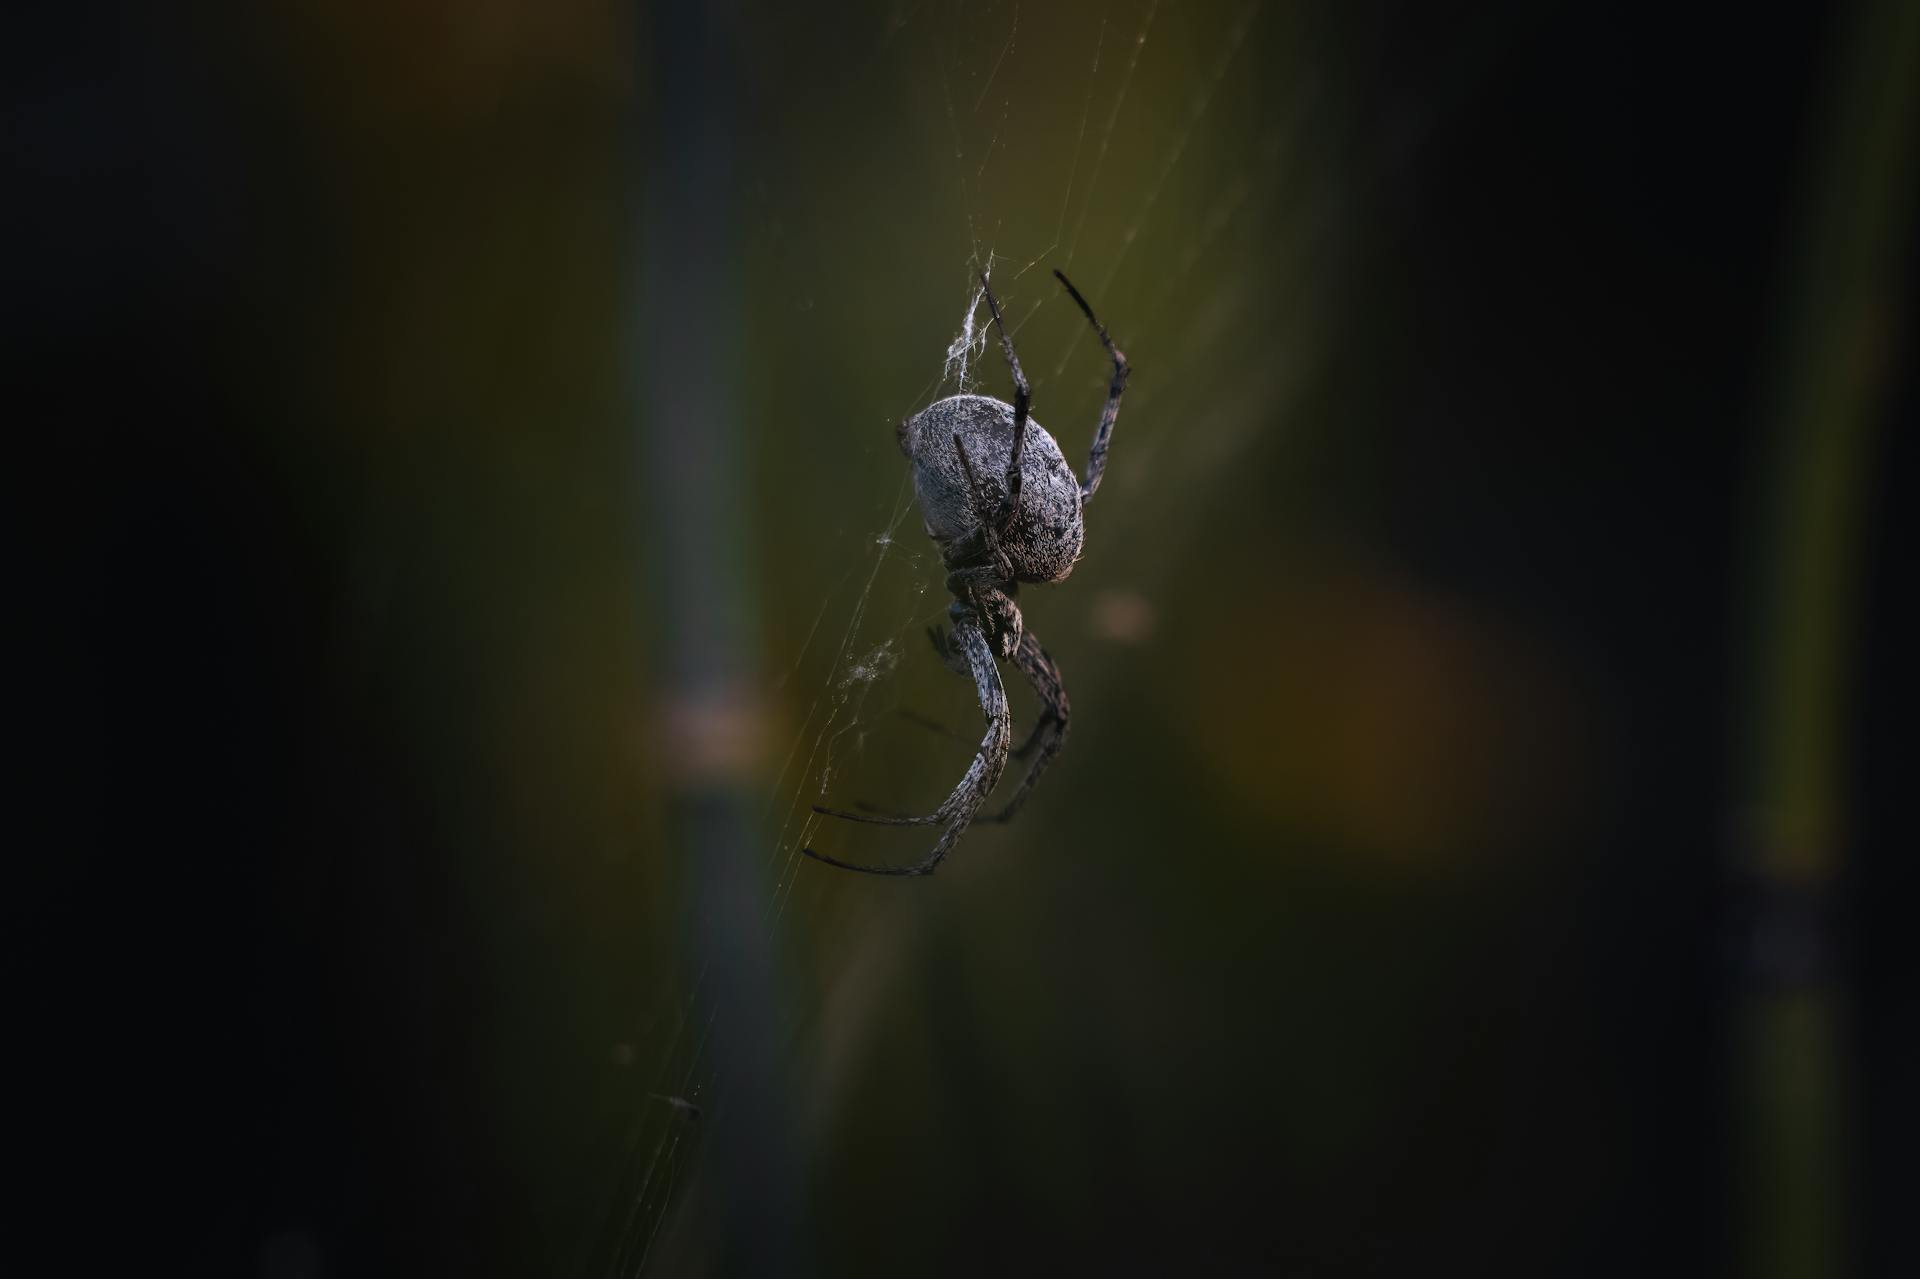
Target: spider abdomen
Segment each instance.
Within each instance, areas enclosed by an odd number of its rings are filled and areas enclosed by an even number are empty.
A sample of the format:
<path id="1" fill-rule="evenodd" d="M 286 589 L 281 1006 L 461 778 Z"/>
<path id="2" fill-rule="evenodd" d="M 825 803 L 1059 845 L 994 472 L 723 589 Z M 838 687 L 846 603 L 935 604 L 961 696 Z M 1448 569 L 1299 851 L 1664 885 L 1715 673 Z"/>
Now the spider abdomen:
<path id="1" fill-rule="evenodd" d="M 901 443 L 913 466 L 915 487 L 928 535 L 943 546 L 964 541 L 990 517 L 1003 499 L 1012 443 L 1013 406 L 987 396 L 958 395 L 934 403 L 906 423 Z M 1084 542 L 1080 484 L 1053 437 L 1029 416 L 1021 461 L 1022 489 L 1019 507 L 998 542 L 1010 561 L 1016 581 L 1045 584 L 1064 580 L 1070 573 Z M 978 498 L 953 447 L 956 435 L 965 450 L 978 485 Z"/>

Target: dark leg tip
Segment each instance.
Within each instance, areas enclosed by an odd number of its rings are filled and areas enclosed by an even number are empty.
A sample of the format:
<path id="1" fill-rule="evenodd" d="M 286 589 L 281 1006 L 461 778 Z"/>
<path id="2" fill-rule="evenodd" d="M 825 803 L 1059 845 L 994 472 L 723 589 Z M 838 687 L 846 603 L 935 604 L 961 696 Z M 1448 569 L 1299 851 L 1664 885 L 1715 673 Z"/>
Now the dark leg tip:
<path id="1" fill-rule="evenodd" d="M 938 812 L 924 816 L 889 814 L 883 810 L 864 805 L 871 810 L 867 812 L 856 812 L 813 804 L 812 808 L 815 813 L 850 821 L 893 826 L 923 826 L 940 824 L 942 817 Z"/>
<path id="2" fill-rule="evenodd" d="M 933 867 L 871 867 L 845 862 L 803 846 L 800 851 L 808 857 L 836 868 L 854 872 L 890 877 L 926 877 L 933 873 Z"/>

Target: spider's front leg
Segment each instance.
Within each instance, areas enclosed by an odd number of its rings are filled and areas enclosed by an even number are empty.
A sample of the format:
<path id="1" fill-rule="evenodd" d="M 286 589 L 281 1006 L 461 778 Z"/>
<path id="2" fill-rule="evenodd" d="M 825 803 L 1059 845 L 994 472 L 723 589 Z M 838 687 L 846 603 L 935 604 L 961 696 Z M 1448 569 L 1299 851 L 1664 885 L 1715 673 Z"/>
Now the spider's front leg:
<path id="1" fill-rule="evenodd" d="M 1028 433 L 1027 427 L 1031 402 L 1031 389 L 1018 360 L 1017 355 L 986 274 L 981 275 L 982 289 L 989 306 L 994 326 L 998 330 L 1015 389 L 1011 429 L 1011 442 L 1002 503 L 992 518 L 992 526 L 1001 533 L 1008 532 L 1020 507 L 1024 475 L 1022 459 Z"/>
<path id="2" fill-rule="evenodd" d="M 1100 484 L 1104 473 L 1110 439 L 1130 373 L 1130 366 L 1125 356 L 1114 344 L 1105 326 L 1097 320 L 1090 305 L 1065 275 L 1056 268 L 1053 273 L 1094 328 L 1112 364 L 1113 370 L 1108 396 L 1091 446 L 1084 478 L 1081 485 L 1082 506 L 1091 501 Z"/>
<path id="3" fill-rule="evenodd" d="M 1010 593 L 1013 588 L 1013 563 L 999 543 L 997 527 L 1005 515 L 1004 508 L 987 516 L 988 504 L 960 435 L 951 436 L 954 449 L 972 496 L 975 525 L 966 535 L 950 545 L 944 557 L 949 568 L 945 586 L 956 599 L 974 610 L 996 656 L 1003 659 L 1012 656 L 1021 630 L 1021 619 Z"/>

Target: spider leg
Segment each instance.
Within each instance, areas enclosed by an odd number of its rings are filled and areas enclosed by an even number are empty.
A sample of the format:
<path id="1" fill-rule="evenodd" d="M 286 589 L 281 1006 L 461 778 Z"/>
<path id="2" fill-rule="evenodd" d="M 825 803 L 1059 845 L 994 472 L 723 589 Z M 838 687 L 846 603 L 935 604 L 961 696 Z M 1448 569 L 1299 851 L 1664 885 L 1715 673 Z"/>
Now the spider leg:
<path id="1" fill-rule="evenodd" d="M 1011 653 L 1011 636 L 1018 633 L 1019 615 L 1011 600 L 1013 564 L 998 542 L 994 518 L 985 516 L 985 499 L 961 436 L 955 432 L 951 440 L 971 492 L 974 508 L 982 517 L 976 527 L 957 546 L 965 546 L 976 538 L 986 559 L 985 563 L 970 562 L 971 551 L 960 552 L 964 567 L 952 568 L 946 579 L 946 589 L 975 614 L 984 632 L 994 638 L 991 647 L 1003 658 Z M 956 562 L 949 547 L 948 564 Z M 1010 620 L 1012 628 L 1002 625 Z"/>
<path id="2" fill-rule="evenodd" d="M 1010 716 L 1006 696 L 990 646 L 975 617 L 960 609 L 953 620 L 953 636 L 967 657 L 987 726 L 975 757 L 958 785 L 931 817 L 947 824 L 931 852 L 918 863 L 903 867 L 874 867 L 845 862 L 803 847 L 803 854 L 843 869 L 893 876 L 930 876 L 962 836 L 1004 771 L 1010 740 Z"/>
<path id="3" fill-rule="evenodd" d="M 1014 513 L 1018 511 L 1023 487 L 1022 463 L 1031 399 L 1031 389 L 1019 364 L 1010 335 L 1006 331 L 999 307 L 985 275 L 981 274 L 981 281 L 994 323 L 1000 334 L 1002 344 L 1015 387 L 1013 433 L 1005 484 L 1005 507 L 998 520 L 1003 531 L 1010 526 Z"/>
<path id="4" fill-rule="evenodd" d="M 969 488 L 975 510 L 982 518 L 977 530 L 979 539 L 991 561 L 990 565 L 960 572 L 992 580 L 1004 580 L 1011 576 L 1011 564 L 1000 547 L 994 521 L 986 517 L 987 501 L 960 435 L 955 432 L 951 438 Z"/>
<path id="5" fill-rule="evenodd" d="M 866 801 L 855 801 L 855 807 L 865 814 L 870 814 L 883 818 L 890 818 L 899 820 L 903 824 L 920 824 L 923 820 L 901 812 L 872 804 Z"/>
<path id="6" fill-rule="evenodd" d="M 967 674 L 964 656 L 949 645 L 944 628 L 934 624 L 926 629 L 931 646 L 944 664 L 958 673 Z M 933 733 L 963 741 L 970 741 L 944 723 L 922 712 L 905 707 L 896 706 L 889 712 Z M 1051 711 L 1044 708 L 1041 715 L 1020 745 L 1010 749 L 1009 759 L 1024 761 L 1032 752 L 1042 731 L 1050 723 Z M 865 811 L 881 811 L 863 803 Z"/>
<path id="7" fill-rule="evenodd" d="M 1009 751 L 1009 759 L 1024 761 L 1037 747 L 1041 750 L 1004 807 L 995 814 L 975 817 L 977 823 L 1007 824 L 1020 811 L 1041 776 L 1064 746 L 1070 727 L 1070 706 L 1057 665 L 1031 634 L 1027 632 L 1011 658 L 1044 703 L 1041 714 L 1023 744 Z M 937 825 L 940 815 L 914 816 L 858 800 L 858 813 L 815 806 L 816 812 L 862 822 L 885 825 Z M 930 718 L 902 710 L 900 714 L 922 727 L 948 736 L 957 736 Z"/>
<path id="8" fill-rule="evenodd" d="M 908 722 L 928 731 L 966 743 L 971 745 L 971 740 L 931 716 L 907 707 L 895 707 L 891 713 Z"/>
<path id="9" fill-rule="evenodd" d="M 914 815 L 863 800 L 855 800 L 854 811 L 814 806 L 815 812 L 848 820 L 885 825 L 915 825 L 936 824 L 937 818 Z M 1057 722 L 1050 711 L 1045 711 L 1029 732 L 1022 744 L 1009 750 L 1009 760 L 1024 763 L 1044 736 Z M 901 717 L 929 731 L 964 742 L 968 740 L 939 722 L 915 712 L 899 710 Z M 975 819 L 979 821 L 1005 822 L 1012 814 L 1004 811 L 996 816 Z M 1023 790 L 1030 787 L 1032 783 L 1023 783 Z"/>
<path id="10" fill-rule="evenodd" d="M 1010 759 L 1023 762 L 1032 754 L 1043 733 L 1056 723 L 1049 713 L 1043 712 L 1041 718 L 1034 724 L 1027 737 L 1020 746 L 1013 748 L 1010 752 Z"/>
<path id="11" fill-rule="evenodd" d="M 812 810 L 819 814 L 857 822 L 881 825 L 939 825 L 944 819 L 940 813 L 921 816 L 909 815 L 877 809 L 859 812 L 814 805 Z"/>
<path id="12" fill-rule="evenodd" d="M 1124 355 L 1116 348 L 1105 327 L 1095 317 L 1088 303 L 1062 272 L 1057 269 L 1053 273 L 1065 288 L 1093 326 L 1113 363 L 1114 369 L 1107 400 L 1090 450 L 1086 473 L 1081 485 L 1082 505 L 1091 500 L 1103 477 L 1110 437 L 1131 368 Z"/>
<path id="13" fill-rule="evenodd" d="M 950 643 L 944 628 L 936 624 L 928 627 L 927 633 L 932 644 L 943 664 L 956 673 L 964 676 L 970 674 L 964 654 L 955 646 Z"/>
<path id="14" fill-rule="evenodd" d="M 1039 752 L 1006 805 L 997 813 L 978 820 L 999 823 L 1009 822 L 1024 804 L 1041 776 L 1065 744 L 1070 726 L 1070 704 L 1057 666 L 1030 631 L 1025 631 L 1011 659 L 1026 678 L 1044 704 L 1044 711 L 1022 751 L 1031 750 L 1037 742 Z"/>
<path id="15" fill-rule="evenodd" d="M 1025 762 L 1045 736 L 1047 743 L 1047 754 L 1033 767 L 1017 789 L 1012 800 L 997 814 L 976 818 L 975 822 L 1008 823 L 1036 784 L 1039 775 L 1064 745 L 1066 727 L 1049 709 L 1042 714 L 1023 743 L 1009 751 L 1009 760 Z M 929 825 L 938 823 L 938 816 L 916 816 L 861 800 L 855 800 L 856 812 L 814 805 L 815 812 L 848 820 L 881 825 Z M 959 736 L 935 721 L 902 712 L 910 721 L 944 736 Z"/>

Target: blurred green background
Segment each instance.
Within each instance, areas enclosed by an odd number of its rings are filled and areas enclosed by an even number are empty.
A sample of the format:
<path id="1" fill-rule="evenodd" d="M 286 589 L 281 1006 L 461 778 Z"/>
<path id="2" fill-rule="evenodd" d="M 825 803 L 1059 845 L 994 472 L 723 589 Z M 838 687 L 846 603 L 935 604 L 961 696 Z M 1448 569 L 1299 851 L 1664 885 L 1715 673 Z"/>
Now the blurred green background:
<path id="1" fill-rule="evenodd" d="M 1895 425 L 1909 420 L 1915 12 L 1895 4 L 1670 13 L 1664 6 L 972 3 L 647 5 L 403 2 L 50 20 L 108 62 L 47 60 L 17 82 L 16 148 L 46 178 L 17 351 L 68 398 L 120 422 L 72 505 L 100 559 L 77 614 L 116 650 L 72 735 L 111 783 L 90 810 L 108 853 L 77 871 L 114 949 L 87 960 L 83 1019 L 120 1046 L 79 1070 L 93 1097 L 137 1102 L 107 1147 L 161 1189 L 138 1208 L 140 1249 L 168 1268 L 257 1275 L 1166 1272 L 1900 1274 L 1917 1256 L 1892 1173 L 1910 1150 L 1910 1018 L 1896 989 L 1891 713 L 1878 695 L 1912 643 L 1892 619 Z M 797 857 L 801 842 L 862 861 L 911 862 L 930 838 L 813 819 L 812 802 L 930 808 L 967 762 L 979 710 L 921 637 L 946 604 L 892 425 L 959 384 L 945 357 L 989 265 L 1047 426 L 1078 465 L 1105 395 L 1104 364 L 1048 270 L 1073 274 L 1135 367 L 1074 577 L 1021 598 L 1074 699 L 1073 739 L 1016 824 L 976 829 L 932 880 L 854 877 Z M 970 355 L 980 391 L 1009 393 L 992 349 Z"/>

